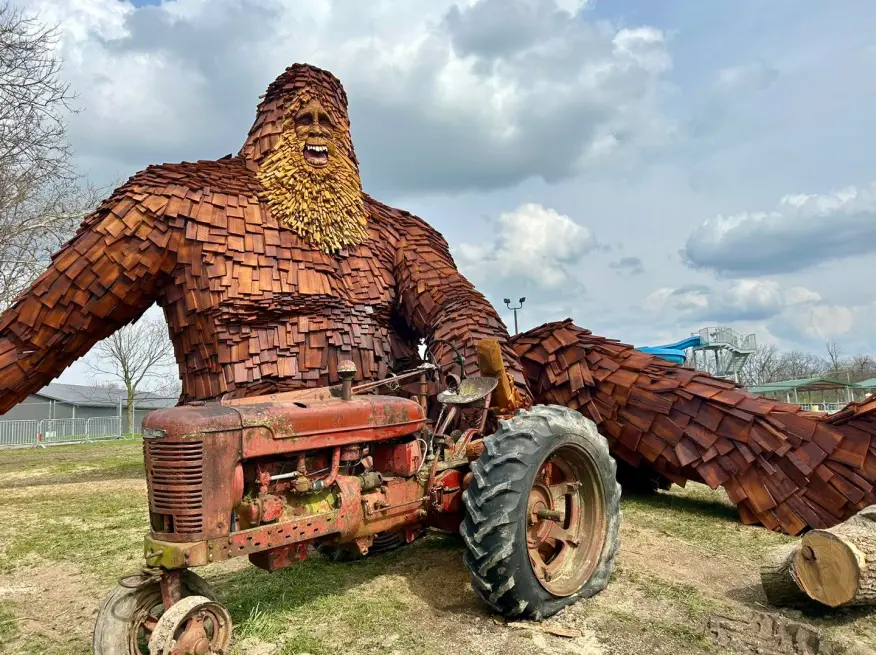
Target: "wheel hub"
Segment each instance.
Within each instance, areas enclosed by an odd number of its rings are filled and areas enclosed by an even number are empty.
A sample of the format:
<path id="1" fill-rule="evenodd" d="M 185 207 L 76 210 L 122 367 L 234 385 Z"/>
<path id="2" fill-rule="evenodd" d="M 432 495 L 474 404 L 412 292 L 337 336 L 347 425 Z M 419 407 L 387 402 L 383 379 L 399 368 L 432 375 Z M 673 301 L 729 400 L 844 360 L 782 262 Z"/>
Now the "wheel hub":
<path id="1" fill-rule="evenodd" d="M 204 624 L 204 613 L 202 612 L 190 619 L 184 631 L 180 636 L 174 649 L 171 655 L 209 655 L 210 641 L 207 636 L 206 630 Z"/>
<path id="2" fill-rule="evenodd" d="M 529 559 L 539 583 L 555 596 L 567 596 L 576 592 L 589 579 L 596 564 L 604 542 L 605 526 L 601 488 L 592 459 L 582 449 L 572 446 L 560 446 L 542 465 L 536 475 L 528 497 L 526 534 Z"/>
<path id="3" fill-rule="evenodd" d="M 220 604 L 199 595 L 184 598 L 172 606 L 161 616 L 149 642 L 150 655 L 212 655 L 224 652 L 230 643 L 231 633 L 231 620 L 226 609 Z"/>

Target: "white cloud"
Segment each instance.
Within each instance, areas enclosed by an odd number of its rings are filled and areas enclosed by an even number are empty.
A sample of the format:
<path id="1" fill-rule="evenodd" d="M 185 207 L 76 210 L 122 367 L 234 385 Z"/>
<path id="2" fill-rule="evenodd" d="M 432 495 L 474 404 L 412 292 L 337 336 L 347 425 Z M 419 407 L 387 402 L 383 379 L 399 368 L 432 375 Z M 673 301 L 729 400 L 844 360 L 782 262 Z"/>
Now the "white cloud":
<path id="1" fill-rule="evenodd" d="M 481 245 L 462 243 L 456 249 L 458 262 L 462 271 L 477 283 L 483 282 L 486 287 L 513 279 L 528 282 L 541 290 L 554 290 L 580 287 L 580 282 L 568 271 L 568 266 L 577 263 L 582 257 L 596 248 L 597 242 L 588 228 L 573 221 L 570 217 L 535 203 L 527 203 L 513 211 L 500 214 L 496 228 L 497 237 L 493 242 Z"/>
<path id="2" fill-rule="evenodd" d="M 819 305 L 805 309 L 800 322 L 806 330 L 814 336 L 824 339 L 846 333 L 850 331 L 854 322 L 854 312 L 852 308 L 841 306 Z"/>
<path id="3" fill-rule="evenodd" d="M 620 159 L 625 161 L 664 142 L 669 132 L 660 112 L 662 79 L 672 64 L 662 32 L 650 27 L 618 29 L 604 22 L 592 23 L 579 10 L 587 3 L 569 0 L 481 0 L 462 4 L 441 0 L 424 5 L 404 2 L 354 3 L 341 0 L 301 3 L 288 0 L 181 0 L 138 8 L 119 0 L 37 0 L 34 7 L 61 24 L 66 71 L 86 110 L 72 120 L 79 153 L 100 167 L 128 170 L 162 158 L 196 159 L 220 156 L 238 148 L 253 117 L 257 98 L 269 81 L 294 61 L 307 61 L 328 68 L 340 77 L 350 96 L 354 135 L 366 183 L 394 189 L 452 189 L 505 187 L 532 176 L 555 180 Z"/>
<path id="4" fill-rule="evenodd" d="M 618 274 L 627 273 L 631 275 L 638 275 L 644 272 L 644 267 L 641 258 L 637 257 L 625 256 L 614 262 L 609 263 L 609 267 L 615 270 Z"/>
<path id="5" fill-rule="evenodd" d="M 665 38 L 661 31 L 651 27 L 640 27 L 632 29 L 622 29 L 618 31 L 613 40 L 616 52 L 632 61 L 646 70 L 659 73 L 669 70 L 672 66 L 671 60 L 665 48 Z"/>
<path id="6" fill-rule="evenodd" d="M 735 276 L 798 271 L 827 261 L 876 251 L 876 183 L 863 188 L 848 187 L 828 194 L 795 194 L 782 197 L 776 209 L 768 212 L 746 212 L 725 217 L 721 215 L 708 219 L 689 236 L 683 251 L 685 262 L 693 268 L 710 269 L 727 276 Z"/>
<path id="7" fill-rule="evenodd" d="M 873 344 L 872 331 L 873 308 L 865 306 L 850 306 L 822 303 L 793 305 L 763 325 L 764 330 L 770 334 L 791 344 L 803 344 L 804 349 L 812 351 L 820 351 L 825 341 L 833 338 L 842 344 L 844 348 L 856 349 L 867 343 Z"/>
<path id="8" fill-rule="evenodd" d="M 763 343 L 779 339 L 786 347 L 803 344 L 804 349 L 819 351 L 826 339 L 836 338 L 858 347 L 861 342 L 873 341 L 871 337 L 862 338 L 869 330 L 876 312 L 876 304 L 851 306 L 825 302 L 819 293 L 802 286 L 783 287 L 772 279 L 743 279 L 730 282 L 717 288 L 701 285 L 692 285 L 676 288 L 666 287 L 655 290 L 645 298 L 643 305 L 658 327 L 670 325 L 675 332 L 697 329 L 708 323 L 729 325 L 745 332 L 755 332 Z"/>
<path id="9" fill-rule="evenodd" d="M 764 279 L 743 279 L 733 281 L 717 290 L 705 285 L 692 285 L 676 288 L 661 288 L 647 296 L 644 302 L 646 308 L 653 312 L 674 314 L 687 320 L 714 322 L 756 321 L 770 318 L 783 312 L 788 305 L 788 297 L 797 305 L 809 303 L 819 298 L 818 294 L 802 287 L 796 287 L 784 293 L 776 281 Z"/>
<path id="10" fill-rule="evenodd" d="M 700 314 L 708 311 L 709 307 L 711 291 L 708 287 L 696 285 L 680 288 L 664 287 L 656 290 L 647 296 L 644 301 L 645 308 L 655 313 L 671 312 L 680 314 L 689 313 Z"/>
<path id="11" fill-rule="evenodd" d="M 787 306 L 809 303 L 814 303 L 822 300 L 822 296 L 816 292 L 801 286 L 794 286 L 785 290 L 784 295 L 784 301 Z"/>
<path id="12" fill-rule="evenodd" d="M 763 62 L 754 62 L 745 64 L 724 68 L 718 71 L 715 83 L 715 90 L 721 94 L 728 95 L 735 95 L 764 87 L 770 84 L 778 74 L 776 70 Z"/>

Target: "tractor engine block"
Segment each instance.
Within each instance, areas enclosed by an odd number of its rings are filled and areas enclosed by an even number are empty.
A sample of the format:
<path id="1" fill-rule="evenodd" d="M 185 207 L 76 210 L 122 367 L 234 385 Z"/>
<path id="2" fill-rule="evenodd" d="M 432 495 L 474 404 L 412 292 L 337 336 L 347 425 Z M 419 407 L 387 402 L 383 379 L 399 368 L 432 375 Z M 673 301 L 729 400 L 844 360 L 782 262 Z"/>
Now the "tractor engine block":
<path id="1" fill-rule="evenodd" d="M 215 404 L 191 405 L 153 412 L 145 422 L 144 448 L 152 532 L 146 539 L 147 562 L 170 569 L 209 563 L 248 554 L 256 565 L 272 570 L 298 561 L 306 554 L 306 542 L 315 541 L 338 545 L 352 543 L 366 553 L 376 534 L 425 522 L 430 500 L 426 490 L 431 471 L 426 458 L 429 436 L 422 404 L 403 398 L 371 395 L 303 401 L 295 392 L 263 398 L 251 398 Z"/>

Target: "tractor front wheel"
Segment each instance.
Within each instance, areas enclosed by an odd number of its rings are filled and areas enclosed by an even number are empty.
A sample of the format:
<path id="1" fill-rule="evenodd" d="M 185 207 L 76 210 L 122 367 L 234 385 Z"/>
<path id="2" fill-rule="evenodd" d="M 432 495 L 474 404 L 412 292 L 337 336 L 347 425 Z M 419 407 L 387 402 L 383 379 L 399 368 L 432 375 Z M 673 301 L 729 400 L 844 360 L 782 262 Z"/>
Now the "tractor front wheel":
<path id="1" fill-rule="evenodd" d="M 150 655 L 150 640 L 164 612 L 160 587 L 157 579 L 136 576 L 119 581 L 120 585 L 104 600 L 99 609 L 93 636 L 93 655 Z M 192 571 L 184 570 L 180 583 L 183 598 L 196 596 L 215 601 L 216 595 L 208 583 Z"/>
<path id="2" fill-rule="evenodd" d="M 594 423 L 577 412 L 561 406 L 535 406 L 531 411 L 521 410 L 510 420 L 500 422 L 498 432 L 484 439 L 485 451 L 472 465 L 473 481 L 463 494 L 466 512 L 460 531 L 466 545 L 465 562 L 471 574 L 473 587 L 490 607 L 508 617 L 546 618 L 579 599 L 592 596 L 607 586 L 619 545 L 620 487 L 616 480 L 616 465 Z"/>

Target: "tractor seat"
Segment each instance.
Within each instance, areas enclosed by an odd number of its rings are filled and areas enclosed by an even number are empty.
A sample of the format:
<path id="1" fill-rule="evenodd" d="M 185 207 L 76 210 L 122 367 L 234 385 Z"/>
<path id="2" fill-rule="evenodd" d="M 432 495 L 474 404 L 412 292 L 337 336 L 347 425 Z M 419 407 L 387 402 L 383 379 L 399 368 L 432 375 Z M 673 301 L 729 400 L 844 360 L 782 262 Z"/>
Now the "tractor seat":
<path id="1" fill-rule="evenodd" d="M 470 377 L 462 380 L 456 388 L 448 389 L 438 394 L 437 399 L 439 403 L 450 405 L 467 405 L 472 404 L 489 396 L 496 387 L 498 383 L 498 379 L 491 377 Z"/>

